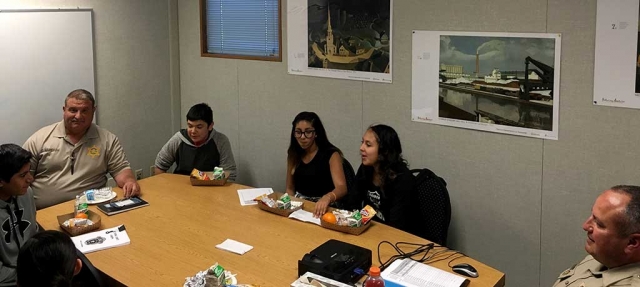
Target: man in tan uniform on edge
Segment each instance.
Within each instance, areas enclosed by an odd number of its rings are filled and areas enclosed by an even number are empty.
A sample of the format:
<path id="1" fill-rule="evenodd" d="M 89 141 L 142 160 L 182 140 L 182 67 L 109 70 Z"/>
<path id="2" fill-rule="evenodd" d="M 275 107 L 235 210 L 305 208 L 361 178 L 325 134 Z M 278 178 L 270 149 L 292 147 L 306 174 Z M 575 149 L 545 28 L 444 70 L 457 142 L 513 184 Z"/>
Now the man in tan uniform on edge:
<path id="1" fill-rule="evenodd" d="M 590 255 L 579 263 L 561 273 L 553 286 L 585 287 L 602 286 L 640 286 L 640 186 L 617 185 L 603 192 L 596 200 L 593 206 L 591 216 L 583 223 L 583 228 L 587 233 L 585 249 Z"/>
<path id="2" fill-rule="evenodd" d="M 106 174 L 110 173 L 119 187 L 123 189 L 126 198 L 140 194 L 140 188 L 136 180 L 117 137 L 108 131 L 92 123 L 96 107 L 94 98 L 91 93 L 85 90 L 79 89 L 73 91 L 66 97 L 63 109 L 63 121 L 44 127 L 32 135 L 25 143 L 23 148 L 32 153 L 31 171 L 35 179 L 32 184 L 37 210 L 73 199 L 77 195 L 86 190 L 104 187 L 107 181 Z"/>

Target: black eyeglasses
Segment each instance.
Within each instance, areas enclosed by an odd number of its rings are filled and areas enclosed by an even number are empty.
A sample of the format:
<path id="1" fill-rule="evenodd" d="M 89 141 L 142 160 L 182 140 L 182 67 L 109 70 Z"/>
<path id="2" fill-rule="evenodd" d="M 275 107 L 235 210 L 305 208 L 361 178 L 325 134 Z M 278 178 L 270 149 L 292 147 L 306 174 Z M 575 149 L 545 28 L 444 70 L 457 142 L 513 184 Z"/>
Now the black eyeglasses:
<path id="1" fill-rule="evenodd" d="M 302 135 L 306 136 L 304 137 L 306 138 L 310 138 L 314 135 L 315 131 L 316 130 L 307 130 L 303 132 L 298 130 L 294 131 L 294 136 L 297 138 L 302 138 Z"/>

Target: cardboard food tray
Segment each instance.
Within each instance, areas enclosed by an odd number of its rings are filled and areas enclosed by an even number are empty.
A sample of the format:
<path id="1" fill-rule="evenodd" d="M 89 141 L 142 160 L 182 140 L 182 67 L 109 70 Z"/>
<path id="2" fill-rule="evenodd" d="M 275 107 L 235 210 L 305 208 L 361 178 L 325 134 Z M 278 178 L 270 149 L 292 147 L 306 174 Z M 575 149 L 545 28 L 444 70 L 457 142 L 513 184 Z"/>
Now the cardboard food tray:
<path id="1" fill-rule="evenodd" d="M 101 219 L 100 215 L 94 212 L 89 210 L 87 214 L 89 219 L 94 223 L 91 225 L 84 226 L 66 227 L 63 223 L 67 220 L 75 217 L 75 213 L 71 213 L 57 216 L 60 227 L 72 236 L 75 236 L 90 232 L 99 229 L 101 225 Z"/>
<path id="2" fill-rule="evenodd" d="M 221 186 L 225 185 L 229 176 L 229 172 L 225 171 L 224 173 L 225 177 L 223 179 L 219 180 L 200 180 L 191 176 L 190 177 L 190 181 L 192 186 Z M 205 172 L 209 178 L 213 178 L 213 172 Z"/>
<path id="3" fill-rule="evenodd" d="M 304 204 L 304 200 L 297 200 L 296 198 L 292 197 L 291 198 L 292 203 L 293 201 L 302 202 L 302 206 L 292 209 L 286 209 L 272 208 L 261 202 L 258 202 L 258 207 L 263 210 L 282 216 L 287 217 L 292 213 L 298 210 L 303 208 Z M 268 195 L 268 197 L 274 200 L 277 200 L 284 194 L 279 192 L 275 192 L 273 193 Z"/>
<path id="4" fill-rule="evenodd" d="M 359 227 L 356 227 L 344 226 L 331 223 L 321 220 L 321 225 L 322 227 L 354 235 L 358 235 L 362 233 L 372 225 L 372 220 L 371 220 L 365 224 Z"/>

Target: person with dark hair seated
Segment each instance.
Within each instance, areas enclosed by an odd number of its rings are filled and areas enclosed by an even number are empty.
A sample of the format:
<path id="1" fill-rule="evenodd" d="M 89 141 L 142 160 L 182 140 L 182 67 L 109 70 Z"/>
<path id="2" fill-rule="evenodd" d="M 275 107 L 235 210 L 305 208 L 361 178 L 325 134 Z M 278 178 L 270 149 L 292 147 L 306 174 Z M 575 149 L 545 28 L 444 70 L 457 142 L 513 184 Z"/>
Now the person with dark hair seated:
<path id="1" fill-rule="evenodd" d="M 29 186 L 34 179 L 30 172 L 30 161 L 33 155 L 16 144 L 1 144 L 0 149 L 0 226 L 2 230 L 2 239 L 0 243 L 0 286 L 14 286 L 16 282 L 16 267 L 20 246 L 40 230 L 36 221 L 36 210 L 33 192 Z"/>
<path id="2" fill-rule="evenodd" d="M 44 286 L 60 287 L 72 286 L 73 277 L 79 273 L 82 268 L 82 261 L 78 258 L 76 248 L 73 242 L 69 236 L 61 232 L 52 230 L 48 230 L 37 234 L 30 238 L 20 250 L 18 260 L 17 277 L 19 287 Z"/>
<path id="3" fill-rule="evenodd" d="M 356 175 L 356 192 L 349 198 L 350 206 L 359 209 L 369 204 L 377 212 L 373 219 L 404 231 L 416 234 L 419 219 L 417 203 L 414 199 L 415 178 L 408 168 L 407 162 L 402 156 L 402 147 L 397 133 L 392 127 L 380 124 L 369 127 L 363 136 L 360 150 L 362 161 Z"/>
<path id="4" fill-rule="evenodd" d="M 313 112 L 301 112 L 293 119 L 287 161 L 286 192 L 290 195 L 316 202 L 314 216 L 319 217 L 325 213 L 329 205 L 334 203 L 347 194 L 347 188 L 343 165 L 342 151 L 329 142 L 325 129 L 318 115 Z"/>
<path id="5" fill-rule="evenodd" d="M 211 108 L 205 103 L 200 103 L 191 107 L 187 114 L 187 129 L 182 129 L 176 133 L 163 147 L 158 154 L 156 158 L 154 170 L 155 174 L 165 173 L 175 162 L 177 166 L 173 172 L 177 174 L 189 175 L 194 168 L 203 171 L 213 171 L 215 167 L 220 167 L 229 172 L 229 180 L 235 181 L 237 174 L 236 166 L 230 143 L 228 137 L 214 129 L 213 113 Z"/>

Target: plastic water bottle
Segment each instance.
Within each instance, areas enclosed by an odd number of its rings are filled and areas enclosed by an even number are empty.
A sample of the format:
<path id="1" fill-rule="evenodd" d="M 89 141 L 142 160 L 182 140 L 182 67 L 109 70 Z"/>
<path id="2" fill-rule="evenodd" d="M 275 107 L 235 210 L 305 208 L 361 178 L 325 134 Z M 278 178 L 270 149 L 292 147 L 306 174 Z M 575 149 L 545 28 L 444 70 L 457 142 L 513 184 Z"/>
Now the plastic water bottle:
<path id="1" fill-rule="evenodd" d="M 372 266 L 369 271 L 369 276 L 364 282 L 363 287 L 384 287 L 385 285 L 383 278 L 380 275 L 380 270 L 378 267 Z"/>

